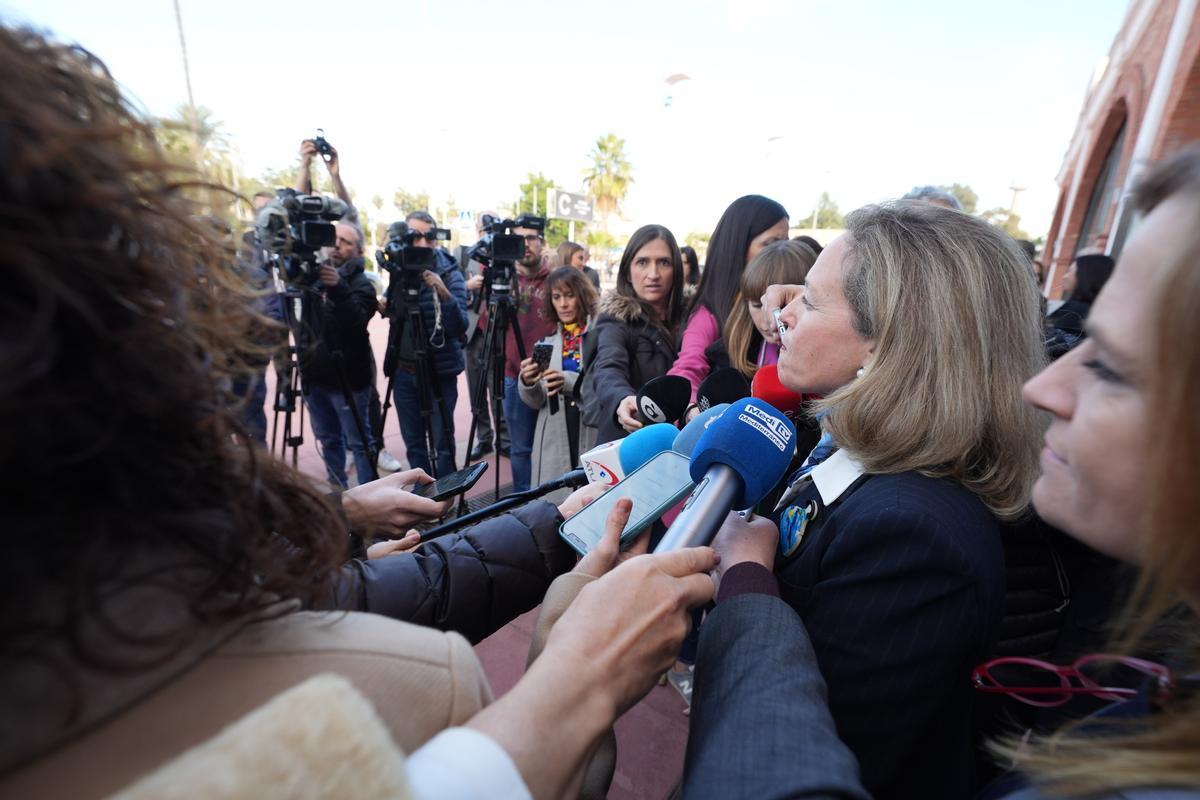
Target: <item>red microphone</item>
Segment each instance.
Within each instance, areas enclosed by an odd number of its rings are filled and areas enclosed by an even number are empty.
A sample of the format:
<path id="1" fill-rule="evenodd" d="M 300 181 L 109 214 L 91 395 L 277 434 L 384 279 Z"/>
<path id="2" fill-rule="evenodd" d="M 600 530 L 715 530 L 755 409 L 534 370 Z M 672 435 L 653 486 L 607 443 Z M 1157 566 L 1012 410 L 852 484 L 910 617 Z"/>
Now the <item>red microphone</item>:
<path id="1" fill-rule="evenodd" d="M 751 386 L 751 393 L 753 397 L 763 400 L 782 412 L 789 420 L 793 420 L 801 413 L 805 402 L 816 398 L 816 395 L 801 395 L 784 386 L 780 381 L 778 375 L 778 368 L 776 364 L 768 364 L 759 368 L 755 374 Z"/>

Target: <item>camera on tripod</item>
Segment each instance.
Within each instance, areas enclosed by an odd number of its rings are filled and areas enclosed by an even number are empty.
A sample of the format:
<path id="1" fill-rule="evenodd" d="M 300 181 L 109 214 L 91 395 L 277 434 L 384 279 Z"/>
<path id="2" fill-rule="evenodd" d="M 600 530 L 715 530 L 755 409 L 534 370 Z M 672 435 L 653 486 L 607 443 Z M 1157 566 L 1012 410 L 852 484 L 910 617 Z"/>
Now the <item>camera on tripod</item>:
<path id="1" fill-rule="evenodd" d="M 286 282 L 302 287 L 309 286 L 317 281 L 316 253 L 322 248 L 332 246 L 336 243 L 336 227 L 333 222 L 342 218 L 347 212 L 347 205 L 340 200 L 319 195 L 302 195 L 291 189 L 278 189 L 276 199 L 266 204 L 258 213 L 255 223 L 256 236 L 261 247 L 279 256 L 280 270 Z"/>
<path id="2" fill-rule="evenodd" d="M 536 230 L 540 235 L 545 229 L 545 218 L 529 214 L 522 214 L 516 219 L 502 219 L 486 214 L 481 218 L 483 234 L 477 243 L 468 251 L 467 256 L 488 267 L 494 262 L 513 262 L 521 260 L 525 253 L 525 241 L 523 236 L 512 234 L 513 229 L 518 227 Z"/>
<path id="3" fill-rule="evenodd" d="M 436 268 L 436 254 L 433 247 L 420 247 L 413 244 L 418 237 L 424 238 L 426 242 L 441 241 L 449 241 L 451 234 L 449 230 L 435 227 L 425 233 L 411 229 L 405 222 L 395 222 L 388 229 L 388 238 L 383 249 L 376 251 L 376 259 L 380 267 L 388 272 L 392 279 L 399 278 L 405 291 L 411 293 L 419 291 L 421 273 Z"/>

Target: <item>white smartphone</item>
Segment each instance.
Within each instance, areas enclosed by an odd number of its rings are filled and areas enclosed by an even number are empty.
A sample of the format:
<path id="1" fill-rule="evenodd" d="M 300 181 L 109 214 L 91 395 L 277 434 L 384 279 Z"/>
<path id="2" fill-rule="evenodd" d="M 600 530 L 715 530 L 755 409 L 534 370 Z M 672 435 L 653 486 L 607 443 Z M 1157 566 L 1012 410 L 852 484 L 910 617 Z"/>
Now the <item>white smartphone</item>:
<path id="1" fill-rule="evenodd" d="M 608 515 L 620 498 L 629 497 L 634 501 L 629 519 L 621 535 L 621 542 L 623 546 L 690 493 L 694 485 L 689 474 L 690 459 L 676 451 L 666 450 L 657 454 L 561 525 L 559 533 L 579 554 L 584 555 L 596 545 L 603 536 Z"/>

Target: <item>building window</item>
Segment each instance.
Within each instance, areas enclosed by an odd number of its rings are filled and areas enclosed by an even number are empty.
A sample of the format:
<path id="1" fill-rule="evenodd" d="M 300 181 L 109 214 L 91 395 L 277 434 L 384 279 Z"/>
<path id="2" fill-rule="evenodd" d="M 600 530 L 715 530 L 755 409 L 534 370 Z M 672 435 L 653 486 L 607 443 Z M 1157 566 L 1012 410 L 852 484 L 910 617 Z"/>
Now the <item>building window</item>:
<path id="1" fill-rule="evenodd" d="M 1124 119 L 1110 146 L 1093 188 L 1077 241 L 1074 255 L 1078 255 L 1081 250 L 1091 246 L 1092 241 L 1099 235 L 1108 231 L 1105 227 L 1109 217 L 1109 212 L 1117 198 L 1117 194 L 1120 190 L 1117 180 L 1120 156 L 1123 150 L 1126 127 Z"/>

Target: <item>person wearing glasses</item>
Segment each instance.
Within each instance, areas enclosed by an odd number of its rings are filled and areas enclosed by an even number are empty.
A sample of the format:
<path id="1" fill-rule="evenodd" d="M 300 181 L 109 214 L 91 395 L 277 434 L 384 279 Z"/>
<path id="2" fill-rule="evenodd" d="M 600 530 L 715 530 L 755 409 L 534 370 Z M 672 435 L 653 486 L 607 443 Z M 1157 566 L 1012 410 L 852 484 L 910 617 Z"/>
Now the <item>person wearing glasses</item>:
<path id="1" fill-rule="evenodd" d="M 544 251 L 545 242 L 541 230 L 517 226 L 511 232 L 525 239 L 524 257 L 517 262 L 513 298 L 525 357 L 531 356 L 533 346 L 537 341 L 555 333 L 557 321 L 546 316 L 546 284 L 550 273 L 549 260 Z M 532 466 L 532 451 L 538 412 L 520 400 L 518 384 L 522 358 L 518 349 L 515 328 L 510 326 L 506 334 L 503 410 L 509 433 L 513 493 L 530 489 Z M 486 312 L 482 324 L 486 327 Z"/>
<path id="2" fill-rule="evenodd" d="M 394 401 L 410 468 L 419 468 L 431 473 L 430 462 L 436 458 L 436 476 L 445 476 L 455 471 L 454 413 L 458 396 L 458 376 L 465 368 L 463 341 L 468 326 L 467 293 L 464 278 L 456 260 L 433 240 L 424 237 L 436 227 L 436 220 L 426 211 L 413 211 L 406 215 L 405 222 L 414 235 L 412 246 L 433 248 L 436 266 L 421 273 L 423 285 L 417 298 L 427 339 L 423 346 L 431 359 L 442 403 L 436 401 L 437 394 L 431 386 L 432 414 L 428 420 L 436 453 L 429 453 L 426 422 L 421 413 L 421 392 L 425 387 L 419 387 L 414 344 L 411 340 L 410 326 L 399 318 L 391 324 L 400 326 L 393 386 Z M 393 280 L 388 287 L 388 304 L 402 301 L 400 280 Z"/>
<path id="3" fill-rule="evenodd" d="M 1048 736 L 1016 737 L 990 747 L 1004 765 L 1017 768 L 1020 782 L 986 795 L 1024 800 L 1051 797 L 1200 798 L 1200 706 L 1196 694 L 1200 678 L 1200 538 L 1195 527 L 1200 516 L 1200 422 L 1194 405 L 1200 386 L 1200 148 L 1195 144 L 1150 170 L 1140 181 L 1133 200 L 1144 219 L 1131 235 L 1112 276 L 1089 312 L 1087 339 L 1024 385 L 1024 398 L 1051 419 L 1040 452 L 1040 473 L 1032 489 L 1033 506 L 1047 521 L 1100 552 L 1138 566 L 1139 581 L 1117 622 L 1111 652 L 1085 656 L 1066 666 L 1025 659 L 997 659 L 974 667 L 974 686 L 1041 706 L 1058 705 L 1083 694 L 1113 703 L 1096 717 Z M 780 585 L 761 563 L 771 557 L 779 535 L 768 520 L 725 526 L 717 542 L 723 572 L 716 609 L 702 630 L 685 779 L 685 797 L 750 797 L 765 785 L 775 797 L 865 797 L 856 764 L 834 728 L 824 692 L 839 679 L 820 660 L 820 645 L 779 595 Z M 1149 643 L 1150 627 L 1167 616 L 1173 619 L 1169 666 L 1133 657 Z M 752 731 L 736 715 L 747 707 L 767 710 Z M 733 663 L 730 641 L 757 656 Z M 846 623 L 842 631 L 848 646 L 862 641 Z M 787 293 L 773 289 L 764 300 L 776 302 Z M 727 755 L 734 742 L 741 744 L 733 761 Z"/>
<path id="4" fill-rule="evenodd" d="M 804 464 L 784 482 L 780 499 L 759 511 L 769 516 L 725 525 L 733 539 L 741 528 L 752 528 L 762 536 L 760 549 L 743 549 L 723 534 L 716 542 L 727 577 L 739 562 L 757 562 L 805 628 L 828 689 L 829 709 L 839 735 L 858 761 L 863 785 L 876 798 L 961 798 L 973 795 L 971 668 L 986 657 L 998 632 L 1005 595 L 1004 527 L 1027 513 L 1043 424 L 1021 397 L 1021 388 L 1044 364 L 1038 291 L 1023 255 L 1005 233 L 977 219 L 926 203 L 897 202 L 860 209 L 847 216 L 847 233 L 826 246 L 780 315 L 788 330 L 782 338 L 777 371 L 781 382 L 797 394 L 815 394 L 822 436 Z M 741 659 L 754 652 L 721 624 L 712 638 L 726 654 L 704 653 L 708 621 L 702 627 L 694 693 L 703 691 L 706 681 L 744 668 Z M 693 694 L 693 727 L 712 725 L 711 711 L 697 708 Z M 807 729 L 771 726 L 804 742 Z M 790 657 L 778 669 L 789 672 Z"/>

